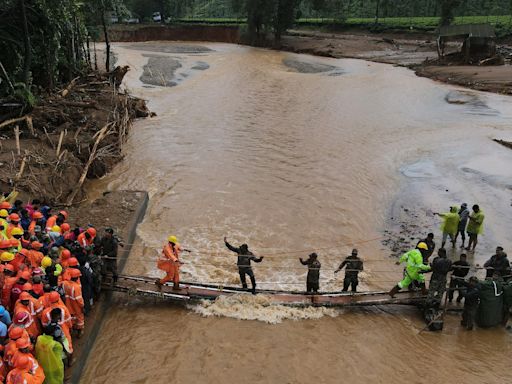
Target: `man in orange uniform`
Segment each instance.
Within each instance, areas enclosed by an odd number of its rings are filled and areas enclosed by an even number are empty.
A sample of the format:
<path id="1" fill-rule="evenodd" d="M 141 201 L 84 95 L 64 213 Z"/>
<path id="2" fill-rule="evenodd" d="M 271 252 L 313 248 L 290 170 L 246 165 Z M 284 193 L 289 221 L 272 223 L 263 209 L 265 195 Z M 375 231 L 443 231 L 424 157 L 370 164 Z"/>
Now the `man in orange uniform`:
<path id="1" fill-rule="evenodd" d="M 50 232 L 53 227 L 62 225 L 67 219 L 68 215 L 66 211 L 60 211 L 57 215 L 53 215 L 49 217 L 46 223 L 46 228 L 47 232 Z"/>
<path id="2" fill-rule="evenodd" d="M 12 238 L 12 231 L 14 228 L 18 228 L 22 229 L 21 225 L 20 224 L 20 218 L 18 214 L 14 213 L 13 213 L 9 215 L 9 224 L 7 228 L 7 236 L 8 238 Z"/>
<path id="3" fill-rule="evenodd" d="M 69 271 L 70 280 L 65 280 L 63 283 L 63 287 L 65 294 L 66 298 L 65 303 L 72 317 L 73 327 L 76 331 L 77 329 L 80 336 L 84 326 L 84 301 L 82 295 L 82 289 L 80 281 L 81 272 L 77 269 L 71 268 Z"/>
<path id="4" fill-rule="evenodd" d="M 31 236 L 35 236 L 35 227 L 38 226 L 43 229 L 44 227 L 44 218 L 42 213 L 38 211 L 35 211 L 32 216 L 32 220 L 29 225 L 28 230 Z"/>
<path id="5" fill-rule="evenodd" d="M 5 264 L 4 267 L 4 283 L 2 289 L 2 305 L 9 311 L 14 307 L 14 303 L 11 304 L 11 291 L 14 286 L 18 280 L 16 275 L 14 266 L 11 264 Z"/>
<path id="6" fill-rule="evenodd" d="M 90 226 L 87 230 L 78 235 L 77 240 L 79 244 L 82 248 L 86 248 L 91 246 L 94 244 L 94 240 L 96 236 L 97 232 L 95 228 L 91 227 Z"/>
<path id="7" fill-rule="evenodd" d="M 14 308 L 14 312 L 15 318 L 17 313 L 22 312 L 28 312 L 34 325 L 30 326 L 36 328 L 38 333 L 41 333 L 42 328 L 40 322 L 39 317 L 43 310 L 42 304 L 29 293 L 24 291 L 20 294 L 20 298 L 16 303 Z M 30 335 L 35 332 L 28 331 Z"/>
<path id="8" fill-rule="evenodd" d="M 33 382 L 41 384 L 44 382 L 45 377 L 44 372 L 42 368 L 37 361 L 31 352 L 32 344 L 25 339 L 20 338 L 16 342 L 16 346 L 18 350 L 14 354 L 12 358 L 13 365 L 16 367 L 18 360 L 24 357 L 28 358 L 31 365 L 29 371 L 33 376 Z"/>
<path id="9" fill-rule="evenodd" d="M 179 288 L 179 268 L 181 263 L 180 259 L 180 255 L 182 251 L 181 247 L 177 240 L 176 236 L 172 235 L 168 237 L 168 243 L 164 245 L 161 258 L 157 262 L 157 267 L 162 270 L 166 272 L 166 276 L 163 278 L 156 281 L 155 284 L 161 289 L 162 285 L 170 281 L 174 282 L 173 289 L 178 290 Z"/>
<path id="10" fill-rule="evenodd" d="M 16 365 L 13 370 L 8 373 L 7 377 L 6 384 L 41 384 L 44 380 L 44 372 L 43 375 L 43 381 L 40 380 L 40 378 L 36 378 L 30 371 L 32 367 L 32 364 L 28 357 L 24 356 L 20 356 L 20 358 L 16 360 Z"/>
<path id="11" fill-rule="evenodd" d="M 4 360 L 8 367 L 12 367 L 12 358 L 16 351 L 17 351 L 16 342 L 18 340 L 21 338 L 25 339 L 30 343 L 30 338 L 28 334 L 25 329 L 17 327 L 9 328 L 8 334 L 9 338 L 9 342 L 5 345 L 4 356 Z"/>
<path id="12" fill-rule="evenodd" d="M 15 314 L 13 318 L 13 322 L 10 328 L 14 328 L 18 327 L 26 330 L 29 335 L 32 342 L 35 342 L 40 333 L 38 328 L 31 315 L 26 311 L 20 311 Z"/>
<path id="13" fill-rule="evenodd" d="M 2 345 L 0 345 L 0 383 L 3 383 L 5 380 L 8 372 L 7 367 L 7 366 L 4 362 L 3 358 L 4 354 L 4 346 Z"/>
<path id="14" fill-rule="evenodd" d="M 51 291 L 49 295 L 50 306 L 43 310 L 41 317 L 41 320 L 43 327 L 46 327 L 55 320 L 61 327 L 64 334 L 69 344 L 64 346 L 66 350 L 69 354 L 73 354 L 72 340 L 71 335 L 72 319 L 70 314 L 66 306 L 61 303 L 60 296 L 56 291 Z M 54 317 L 52 313 L 58 314 L 59 315 Z"/>

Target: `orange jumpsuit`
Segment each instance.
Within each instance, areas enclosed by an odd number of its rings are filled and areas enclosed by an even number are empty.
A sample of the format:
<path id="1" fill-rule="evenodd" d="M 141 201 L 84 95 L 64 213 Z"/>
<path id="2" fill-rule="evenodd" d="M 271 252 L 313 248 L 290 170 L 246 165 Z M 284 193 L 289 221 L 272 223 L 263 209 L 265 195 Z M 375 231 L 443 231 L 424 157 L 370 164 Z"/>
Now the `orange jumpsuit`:
<path id="1" fill-rule="evenodd" d="M 162 270 L 166 272 L 166 276 L 160 280 L 161 285 L 172 280 L 175 285 L 179 285 L 179 270 L 180 264 L 179 260 L 180 254 L 182 250 L 179 244 L 176 244 L 172 247 L 170 243 L 167 243 L 163 249 L 161 258 L 157 262 L 157 267 Z"/>
<path id="2" fill-rule="evenodd" d="M 1 360 L 0 361 L 0 383 L 3 383 L 5 380 L 8 372 L 7 371 L 7 367 L 5 363 Z"/>
<path id="3" fill-rule="evenodd" d="M 16 224 L 9 223 L 6 233 L 7 233 L 7 237 L 11 239 L 12 238 L 12 231 L 14 228 L 18 228 L 23 229 L 20 223 Z"/>
<path id="4" fill-rule="evenodd" d="M 65 293 L 66 301 L 66 305 L 72 318 L 73 328 L 79 330 L 84 328 L 84 301 L 82 295 L 82 289 L 80 281 L 65 280 L 62 285 Z"/>
<path id="5" fill-rule="evenodd" d="M 14 355 L 18 350 L 16 343 L 17 339 L 13 340 L 11 340 L 5 345 L 4 354 L 4 360 L 6 364 L 10 367 L 14 366 L 13 365 L 12 362 L 12 358 Z M 26 338 L 30 343 L 30 338 L 26 330 L 23 330 L 23 336 L 20 337 L 22 338 Z"/>
<path id="6" fill-rule="evenodd" d="M 90 246 L 94 244 L 94 241 L 95 237 L 91 237 L 90 239 L 87 239 L 84 234 L 88 232 L 82 232 L 82 233 L 78 235 L 77 240 L 80 246 L 84 248 L 88 246 Z"/>
<path id="7" fill-rule="evenodd" d="M 32 338 L 35 335 L 39 336 L 42 330 L 40 321 L 39 317 L 42 312 L 43 308 L 37 299 L 33 298 L 30 301 L 28 306 L 23 305 L 20 300 L 17 301 L 14 308 L 14 316 L 19 312 L 25 312 L 29 313 L 30 317 L 29 323 L 27 325 L 27 331 Z"/>
<path id="8" fill-rule="evenodd" d="M 42 252 L 35 250 L 30 250 L 28 256 L 29 261 L 33 269 L 41 266 L 41 263 L 42 259 L 44 256 Z"/>
<path id="9" fill-rule="evenodd" d="M 52 215 L 54 216 L 49 217 L 46 223 L 46 228 L 47 232 L 51 231 L 52 227 L 56 225 L 57 219 L 57 215 Z"/>
<path id="10" fill-rule="evenodd" d="M 50 301 L 50 293 L 52 292 L 45 292 L 38 300 L 43 308 L 43 310 L 52 306 L 52 303 Z M 59 300 L 57 304 L 60 306 L 64 306 L 64 305 L 63 301 L 59 298 Z M 42 314 L 41 312 L 41 316 L 42 318 Z"/>
<path id="11" fill-rule="evenodd" d="M 18 349 L 14 354 L 12 358 L 13 366 L 17 365 L 15 364 L 16 361 L 19 357 L 24 355 L 28 358 L 31 363 L 31 366 L 29 370 L 30 374 L 33 375 L 33 383 L 43 383 L 45 378 L 44 372 L 42 367 L 39 364 L 35 358 L 31 353 L 26 353 L 22 352 Z"/>
<path id="12" fill-rule="evenodd" d="M 14 368 L 7 376 L 6 384 L 40 384 L 44 382 L 44 377 L 42 382 L 41 380 L 30 373 L 29 370 L 23 369 Z"/>
<path id="13" fill-rule="evenodd" d="M 50 306 L 43 310 L 41 317 L 41 321 L 43 326 L 45 327 L 49 325 L 51 321 L 51 317 L 50 312 L 55 308 L 59 308 L 61 311 L 61 317 L 58 323 L 61 327 L 64 334 L 69 344 L 69 353 L 73 353 L 72 340 L 71 334 L 72 320 L 71 316 L 66 306 L 59 303 L 52 303 Z"/>
<path id="14" fill-rule="evenodd" d="M 4 279 L 4 284 L 2 288 L 2 304 L 7 310 L 11 310 L 14 305 L 13 304 L 11 308 L 11 292 L 12 288 L 16 283 L 18 281 L 18 277 L 8 277 Z"/>

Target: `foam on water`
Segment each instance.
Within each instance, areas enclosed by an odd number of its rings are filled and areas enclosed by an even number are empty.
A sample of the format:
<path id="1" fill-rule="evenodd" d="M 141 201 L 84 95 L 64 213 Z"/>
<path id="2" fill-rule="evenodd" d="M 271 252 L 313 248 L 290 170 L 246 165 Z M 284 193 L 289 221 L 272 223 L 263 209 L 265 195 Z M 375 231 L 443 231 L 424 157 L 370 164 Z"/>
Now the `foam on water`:
<path id="1" fill-rule="evenodd" d="M 256 320 L 272 324 L 277 324 L 282 322 L 287 319 L 293 320 L 318 319 L 327 316 L 334 317 L 338 316 L 341 312 L 332 308 L 316 307 L 299 308 L 289 307 L 272 303 L 270 297 L 263 295 L 238 294 L 231 296 L 223 296 L 214 301 L 203 300 L 200 305 L 190 305 L 189 307 L 192 311 L 205 317 L 222 316 L 234 318 L 242 320 Z"/>

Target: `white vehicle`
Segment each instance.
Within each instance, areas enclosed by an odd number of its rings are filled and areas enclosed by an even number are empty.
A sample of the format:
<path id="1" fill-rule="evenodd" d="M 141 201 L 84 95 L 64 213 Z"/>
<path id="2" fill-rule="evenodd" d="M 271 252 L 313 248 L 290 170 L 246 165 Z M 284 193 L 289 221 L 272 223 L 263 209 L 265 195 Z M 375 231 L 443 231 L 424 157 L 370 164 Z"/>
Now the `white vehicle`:
<path id="1" fill-rule="evenodd" d="M 129 24 L 137 24 L 141 21 L 137 18 L 126 18 L 128 19 L 124 19 L 123 22 Z"/>
<path id="2" fill-rule="evenodd" d="M 152 20 L 155 22 L 161 22 L 162 20 L 162 18 L 160 12 L 154 12 L 152 15 Z"/>
<path id="3" fill-rule="evenodd" d="M 110 20 L 112 24 L 120 23 L 119 22 L 119 17 L 116 15 L 111 15 L 111 20 Z"/>

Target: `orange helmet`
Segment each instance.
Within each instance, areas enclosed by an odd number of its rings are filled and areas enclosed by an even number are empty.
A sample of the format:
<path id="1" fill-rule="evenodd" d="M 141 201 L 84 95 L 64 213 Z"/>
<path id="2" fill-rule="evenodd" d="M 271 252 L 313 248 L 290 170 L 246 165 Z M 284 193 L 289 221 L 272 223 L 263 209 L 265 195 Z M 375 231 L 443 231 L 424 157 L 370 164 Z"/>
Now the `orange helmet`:
<path id="1" fill-rule="evenodd" d="M 31 291 L 33 289 L 33 285 L 32 284 L 27 282 L 28 283 L 26 283 L 22 286 L 22 290 L 25 292 Z"/>
<path id="2" fill-rule="evenodd" d="M 16 346 L 18 349 L 29 348 L 31 347 L 31 344 L 29 339 L 25 338 L 20 338 L 16 340 Z"/>
<path id="3" fill-rule="evenodd" d="M 64 249 L 61 251 L 61 255 L 60 255 L 62 260 L 65 260 L 70 258 L 71 257 L 71 253 L 68 249 Z"/>
<path id="4" fill-rule="evenodd" d="M 30 254 L 28 249 L 24 248 L 22 248 L 18 253 L 26 257 L 29 257 Z"/>
<path id="5" fill-rule="evenodd" d="M 19 243 L 20 242 L 16 239 L 12 239 L 8 240 L 10 243 L 10 247 L 18 247 Z"/>
<path id="6" fill-rule="evenodd" d="M 97 232 L 96 233 L 96 229 L 94 227 L 90 227 L 87 229 L 87 233 L 88 233 L 93 237 L 95 237 Z"/>
<path id="7" fill-rule="evenodd" d="M 0 203 L 0 209 L 4 209 L 8 210 L 12 208 L 12 206 L 9 202 L 5 201 L 4 201 Z"/>
<path id="8" fill-rule="evenodd" d="M 58 214 L 62 214 L 60 215 L 64 216 L 64 217 L 66 221 L 68 217 L 68 213 L 66 211 L 62 210 L 58 212 L 60 213 Z"/>
<path id="9" fill-rule="evenodd" d="M 4 267 L 4 273 L 7 270 L 11 272 L 15 272 L 15 269 L 13 265 L 11 264 L 5 264 Z"/>
<path id="10" fill-rule="evenodd" d="M 11 243 L 10 240 L 3 240 L 1 241 L 0 242 L 0 249 L 7 249 L 11 247 Z"/>
<path id="11" fill-rule="evenodd" d="M 59 227 L 61 227 L 61 231 L 64 232 L 66 232 L 70 230 L 70 225 L 68 223 L 64 223 Z"/>
<path id="12" fill-rule="evenodd" d="M 79 264 L 77 258 L 73 257 L 70 257 L 68 260 L 68 266 L 73 267 L 79 266 Z"/>
<path id="13" fill-rule="evenodd" d="M 14 367 L 21 370 L 27 370 L 31 367 L 31 363 L 30 359 L 26 356 L 22 354 L 14 361 Z"/>
<path id="14" fill-rule="evenodd" d="M 74 268 L 70 268 L 69 271 L 69 275 L 70 273 L 71 278 L 77 278 L 81 276 L 82 275 L 79 269 Z"/>
<path id="15" fill-rule="evenodd" d="M 20 274 L 20 278 L 21 278 L 28 281 L 29 279 L 30 281 L 31 275 L 29 271 L 24 271 Z"/>
<path id="16" fill-rule="evenodd" d="M 32 216 L 33 219 L 36 220 L 41 219 L 43 218 L 43 214 L 41 212 L 37 211 L 35 211 Z"/>
<path id="17" fill-rule="evenodd" d="M 19 300 L 23 301 L 28 300 L 30 300 L 32 296 L 27 292 L 22 292 L 19 297 Z"/>
<path id="18" fill-rule="evenodd" d="M 18 214 L 14 213 L 13 213 L 9 215 L 9 219 L 12 223 L 13 221 L 15 222 L 19 222 L 20 220 L 20 218 Z"/>
<path id="19" fill-rule="evenodd" d="M 17 327 L 11 327 L 8 332 L 9 339 L 14 340 L 18 339 L 23 336 L 24 330 L 23 328 Z"/>
<path id="20" fill-rule="evenodd" d="M 37 241 L 35 241 L 31 243 L 31 247 L 36 250 L 38 250 L 42 248 L 43 246 L 43 244 Z"/>
<path id="21" fill-rule="evenodd" d="M 53 292 L 50 292 L 49 297 L 50 303 L 57 303 L 59 301 L 60 297 L 59 293 L 55 291 L 51 291 Z"/>

